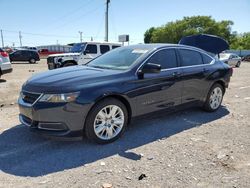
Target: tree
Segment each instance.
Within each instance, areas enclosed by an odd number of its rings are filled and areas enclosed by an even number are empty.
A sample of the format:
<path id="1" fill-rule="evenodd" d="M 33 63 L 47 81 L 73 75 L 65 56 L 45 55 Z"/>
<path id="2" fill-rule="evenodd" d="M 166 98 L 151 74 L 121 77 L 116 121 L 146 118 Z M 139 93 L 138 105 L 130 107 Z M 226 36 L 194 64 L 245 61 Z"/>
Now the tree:
<path id="1" fill-rule="evenodd" d="M 196 34 L 204 33 L 209 34 L 220 36 L 229 41 L 232 39 L 231 36 L 231 27 L 233 24 L 233 22 L 229 20 L 225 20 L 223 21 L 217 22 L 209 16 L 193 16 L 191 17 L 185 17 L 181 20 L 178 20 L 174 22 L 170 22 L 165 25 L 155 28 L 151 28 L 145 32 L 144 37 L 145 44 L 146 43 L 178 43 L 181 38 L 185 36 Z"/>
<path id="2" fill-rule="evenodd" d="M 230 47 L 233 49 L 241 50 L 246 49 L 250 49 L 250 32 L 246 33 L 244 33 L 239 35 L 235 34 L 232 37 L 231 43 Z"/>
<path id="3" fill-rule="evenodd" d="M 152 35 L 155 30 L 155 29 L 156 28 L 152 27 L 146 31 L 144 35 L 144 42 L 146 43 L 150 43 L 152 36 Z"/>

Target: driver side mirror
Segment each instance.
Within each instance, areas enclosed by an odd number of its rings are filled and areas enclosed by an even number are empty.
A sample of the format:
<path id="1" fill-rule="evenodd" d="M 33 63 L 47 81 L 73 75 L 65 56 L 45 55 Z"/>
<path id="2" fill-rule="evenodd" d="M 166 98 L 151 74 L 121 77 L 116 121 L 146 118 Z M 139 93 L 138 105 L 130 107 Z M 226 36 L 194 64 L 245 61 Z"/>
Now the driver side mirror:
<path id="1" fill-rule="evenodd" d="M 143 68 L 138 71 L 138 77 L 139 79 L 143 79 L 144 78 L 144 74 L 147 73 L 160 73 L 161 69 L 161 65 L 152 63 L 146 63 L 143 67 Z"/>
<path id="2" fill-rule="evenodd" d="M 141 70 L 141 73 L 145 74 L 146 73 L 160 73 L 161 69 L 161 65 L 152 63 L 146 63 Z"/>
<path id="3" fill-rule="evenodd" d="M 84 50 L 83 53 L 83 55 L 85 55 L 89 53 L 89 50 Z"/>

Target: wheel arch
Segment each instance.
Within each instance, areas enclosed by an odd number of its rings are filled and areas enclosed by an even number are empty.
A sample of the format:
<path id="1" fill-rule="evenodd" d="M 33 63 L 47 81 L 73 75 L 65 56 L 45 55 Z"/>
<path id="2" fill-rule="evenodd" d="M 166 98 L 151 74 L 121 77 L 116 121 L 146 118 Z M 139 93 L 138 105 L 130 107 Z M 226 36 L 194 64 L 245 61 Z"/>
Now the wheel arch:
<path id="1" fill-rule="evenodd" d="M 77 62 L 73 60 L 67 60 L 62 62 L 62 66 L 63 66 L 68 63 L 74 63 L 72 64 L 77 65 Z"/>
<path id="2" fill-rule="evenodd" d="M 95 102 L 95 103 L 90 109 L 87 116 L 89 115 L 89 113 L 96 104 L 101 101 L 109 98 L 113 98 L 116 99 L 124 104 L 127 110 L 128 114 L 128 125 L 131 121 L 132 115 L 132 110 L 131 106 L 129 102 L 126 98 L 126 97 L 123 96 L 118 94 L 106 94 L 98 98 Z"/>
<path id="3" fill-rule="evenodd" d="M 215 84 L 220 84 L 223 88 L 223 95 L 225 93 L 226 89 L 226 83 L 222 80 L 218 80 L 215 82 L 214 83 L 211 87 Z"/>

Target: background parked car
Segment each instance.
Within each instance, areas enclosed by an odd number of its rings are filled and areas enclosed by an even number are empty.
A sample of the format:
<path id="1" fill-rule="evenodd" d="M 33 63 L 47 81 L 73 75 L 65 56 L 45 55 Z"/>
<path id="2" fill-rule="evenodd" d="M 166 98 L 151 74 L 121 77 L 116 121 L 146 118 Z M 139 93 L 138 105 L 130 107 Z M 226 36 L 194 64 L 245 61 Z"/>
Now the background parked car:
<path id="1" fill-rule="evenodd" d="M 71 53 L 56 54 L 48 56 L 47 60 L 48 68 L 49 70 L 64 67 L 76 65 L 80 65 L 88 63 L 91 60 L 113 49 L 117 48 L 121 46 L 121 44 L 117 43 L 110 43 L 90 42 L 85 42 L 83 43 L 75 43 L 71 49 Z"/>
<path id="2" fill-rule="evenodd" d="M 220 60 L 225 63 L 231 66 L 240 67 L 241 63 L 241 59 L 238 55 L 230 53 L 221 53 L 220 56 Z"/>
<path id="3" fill-rule="evenodd" d="M 29 61 L 31 63 L 35 63 L 40 60 L 38 52 L 33 50 L 18 50 L 14 52 L 9 55 L 11 61 Z"/>
<path id="4" fill-rule="evenodd" d="M 0 78 L 1 76 L 1 75 L 11 72 L 12 72 L 11 64 L 10 62 L 8 53 L 4 51 L 4 50 L 0 48 Z"/>
<path id="5" fill-rule="evenodd" d="M 247 55 L 241 59 L 243 60 L 241 61 L 246 61 L 250 62 L 250 54 L 248 55 Z"/>

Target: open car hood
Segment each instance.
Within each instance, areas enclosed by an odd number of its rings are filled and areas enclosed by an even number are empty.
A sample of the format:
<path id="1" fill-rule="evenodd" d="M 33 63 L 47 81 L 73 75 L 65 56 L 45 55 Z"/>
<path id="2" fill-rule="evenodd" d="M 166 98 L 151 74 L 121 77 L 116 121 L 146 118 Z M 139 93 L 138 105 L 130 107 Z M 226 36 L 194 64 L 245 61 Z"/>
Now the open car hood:
<path id="1" fill-rule="evenodd" d="M 220 37 L 212 35 L 202 34 L 197 34 L 199 35 L 194 35 L 183 37 L 179 42 L 179 44 L 192 46 L 195 47 L 196 47 L 211 53 L 218 54 L 225 50 L 229 49 L 229 45 L 227 41 Z"/>

